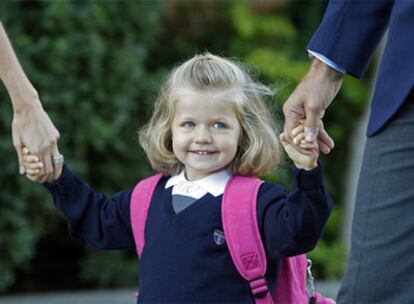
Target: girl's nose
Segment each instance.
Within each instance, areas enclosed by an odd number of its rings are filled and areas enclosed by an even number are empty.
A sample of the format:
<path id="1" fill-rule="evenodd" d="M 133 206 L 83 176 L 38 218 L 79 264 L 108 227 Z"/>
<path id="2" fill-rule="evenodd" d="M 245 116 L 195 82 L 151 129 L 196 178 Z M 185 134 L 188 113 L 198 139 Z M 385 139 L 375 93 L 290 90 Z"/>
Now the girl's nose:
<path id="1" fill-rule="evenodd" d="M 203 127 L 199 127 L 196 131 L 194 141 L 198 144 L 206 144 L 211 143 L 211 135 L 208 129 L 208 128 Z"/>

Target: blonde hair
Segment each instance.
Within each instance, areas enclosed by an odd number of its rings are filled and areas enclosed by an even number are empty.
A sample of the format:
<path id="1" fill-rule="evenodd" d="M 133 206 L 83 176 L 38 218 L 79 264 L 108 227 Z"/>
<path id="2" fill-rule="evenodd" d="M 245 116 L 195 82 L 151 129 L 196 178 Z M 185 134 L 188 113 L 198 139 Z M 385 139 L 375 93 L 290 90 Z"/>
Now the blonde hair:
<path id="1" fill-rule="evenodd" d="M 184 167 L 174 154 L 172 146 L 172 124 L 175 113 L 175 104 L 182 89 L 205 93 L 219 93 L 224 102 L 231 102 L 234 107 L 237 119 L 241 127 L 241 134 L 236 155 L 230 165 L 232 174 L 254 176 L 268 172 L 279 164 L 281 152 L 275 124 L 269 110 L 265 104 L 264 98 L 274 96 L 273 90 L 258 82 L 254 82 L 247 71 L 239 64 L 232 60 L 206 53 L 193 57 L 174 69 L 160 90 L 159 95 L 154 106 L 154 111 L 149 121 L 139 132 L 139 142 L 145 151 L 153 169 L 162 172 L 172 175 L 178 174 Z"/>

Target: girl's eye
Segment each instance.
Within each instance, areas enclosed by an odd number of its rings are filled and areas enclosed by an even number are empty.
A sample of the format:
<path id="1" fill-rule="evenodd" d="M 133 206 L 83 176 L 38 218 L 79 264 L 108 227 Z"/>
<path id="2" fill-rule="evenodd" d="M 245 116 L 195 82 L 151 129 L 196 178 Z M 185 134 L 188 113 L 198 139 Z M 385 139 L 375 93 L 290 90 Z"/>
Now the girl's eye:
<path id="1" fill-rule="evenodd" d="M 222 123 L 217 122 L 213 124 L 213 127 L 219 129 L 226 128 L 226 126 Z"/>
<path id="2" fill-rule="evenodd" d="M 185 122 L 181 124 L 183 127 L 187 128 L 191 128 L 195 126 L 196 125 L 192 122 Z"/>

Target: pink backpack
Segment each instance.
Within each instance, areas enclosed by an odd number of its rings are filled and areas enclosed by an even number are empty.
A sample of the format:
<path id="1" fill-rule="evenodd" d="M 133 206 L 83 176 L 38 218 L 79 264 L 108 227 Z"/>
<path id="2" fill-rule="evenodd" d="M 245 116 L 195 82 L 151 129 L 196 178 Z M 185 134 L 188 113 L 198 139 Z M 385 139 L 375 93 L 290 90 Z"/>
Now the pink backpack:
<path id="1" fill-rule="evenodd" d="M 222 206 L 222 214 L 224 233 L 229 250 L 234 263 L 240 275 L 250 282 L 250 287 L 256 304 L 336 304 L 332 299 L 325 298 L 315 291 L 308 261 L 305 254 L 282 259 L 280 265 L 277 283 L 274 296 L 269 291 L 264 278 L 267 265 L 266 255 L 260 235 L 257 221 L 256 206 L 257 196 L 262 180 L 252 177 L 233 176 L 228 182 L 223 195 Z M 138 253 L 140 257 L 145 243 L 144 237 L 145 225 L 148 210 L 155 187 L 163 174 L 159 173 L 143 180 L 136 185 L 131 195 L 131 224 Z M 308 270 L 313 291 L 308 295 L 306 284 L 306 272 Z"/>

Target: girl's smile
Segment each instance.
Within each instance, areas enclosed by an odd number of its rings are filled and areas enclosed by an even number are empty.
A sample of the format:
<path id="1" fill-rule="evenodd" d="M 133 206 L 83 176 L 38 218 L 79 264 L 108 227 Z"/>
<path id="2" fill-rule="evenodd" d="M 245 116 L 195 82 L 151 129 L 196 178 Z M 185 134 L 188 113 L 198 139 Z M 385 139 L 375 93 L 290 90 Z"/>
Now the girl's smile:
<path id="1" fill-rule="evenodd" d="M 194 153 L 198 155 L 204 155 L 206 156 L 211 155 L 215 153 L 217 153 L 217 151 L 204 151 L 200 150 L 202 151 L 191 151 L 189 152 Z"/>
<path id="2" fill-rule="evenodd" d="M 215 94 L 207 93 L 199 93 L 193 92 L 182 95 L 176 103 L 172 131 L 173 149 L 176 156 L 184 165 L 187 179 L 192 180 L 199 179 L 226 168 L 232 161 L 236 155 L 241 129 L 233 108 L 232 104 L 220 98 Z"/>

